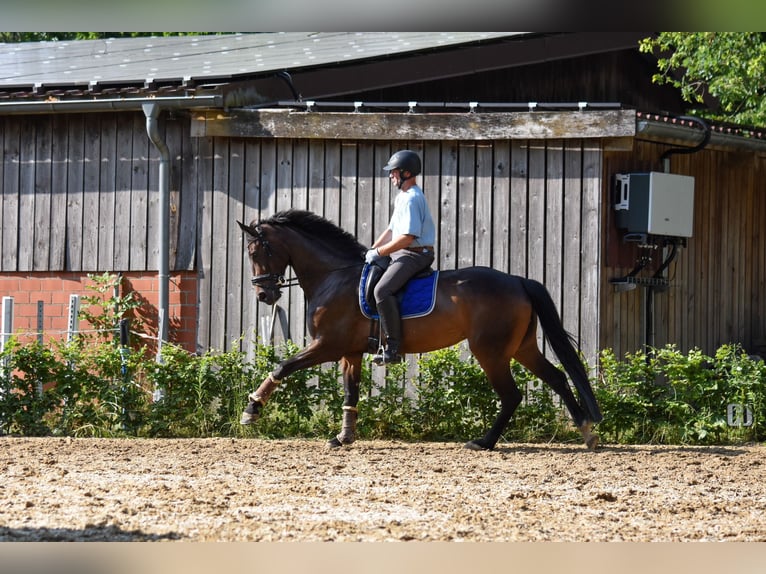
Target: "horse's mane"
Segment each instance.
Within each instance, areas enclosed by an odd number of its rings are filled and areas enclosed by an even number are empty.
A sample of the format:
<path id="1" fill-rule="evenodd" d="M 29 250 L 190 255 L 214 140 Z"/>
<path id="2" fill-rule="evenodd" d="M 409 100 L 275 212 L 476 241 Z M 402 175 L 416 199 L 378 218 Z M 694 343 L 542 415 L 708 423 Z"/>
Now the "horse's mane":
<path id="1" fill-rule="evenodd" d="M 328 220 L 312 212 L 295 209 L 290 209 L 278 212 L 259 223 L 277 226 L 288 226 L 316 239 L 334 250 L 353 256 L 358 256 L 364 253 L 367 248 L 358 242 L 355 237 Z"/>

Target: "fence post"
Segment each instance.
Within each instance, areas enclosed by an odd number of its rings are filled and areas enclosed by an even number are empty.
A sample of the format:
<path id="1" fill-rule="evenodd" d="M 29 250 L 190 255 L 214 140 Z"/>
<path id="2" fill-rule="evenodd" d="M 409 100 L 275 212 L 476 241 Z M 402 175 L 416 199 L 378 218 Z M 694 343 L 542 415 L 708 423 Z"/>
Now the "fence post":
<path id="1" fill-rule="evenodd" d="M 37 304 L 37 339 L 38 343 L 42 348 L 43 342 L 44 318 L 44 301 L 38 299 Z M 43 397 L 43 384 L 41 380 L 38 380 L 36 385 L 38 397 Z"/>
<path id="2" fill-rule="evenodd" d="M 80 295 L 76 294 L 70 294 L 69 302 L 68 323 L 67 342 L 71 342 L 76 337 L 79 330 Z"/>
<path id="3" fill-rule="evenodd" d="M 4 351 L 8 342 L 12 335 L 13 331 L 14 315 L 13 311 L 14 301 L 13 297 L 9 296 L 4 296 L 2 299 L 2 326 L 1 324 L 2 330 L 0 333 L 0 352 Z M 0 366 L 1 371 L 0 374 L 5 375 L 5 371 L 7 367 L 8 361 L 6 357 Z"/>

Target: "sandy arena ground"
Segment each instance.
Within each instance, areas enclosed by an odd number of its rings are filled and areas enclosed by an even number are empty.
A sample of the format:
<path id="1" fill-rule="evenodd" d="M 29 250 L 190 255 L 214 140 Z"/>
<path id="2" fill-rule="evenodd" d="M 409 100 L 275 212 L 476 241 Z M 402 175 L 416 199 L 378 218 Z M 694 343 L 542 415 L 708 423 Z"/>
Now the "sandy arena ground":
<path id="1" fill-rule="evenodd" d="M 456 443 L 409 443 L 386 441 L 361 441 L 340 450 L 328 450 L 323 441 L 234 439 L 140 440 L 1 437 L 0 442 L 0 541 L 564 541 L 587 542 L 630 541 L 766 541 L 766 450 L 763 446 L 701 447 L 603 446 L 593 454 L 578 444 L 500 444 L 494 452 L 473 452 Z"/>

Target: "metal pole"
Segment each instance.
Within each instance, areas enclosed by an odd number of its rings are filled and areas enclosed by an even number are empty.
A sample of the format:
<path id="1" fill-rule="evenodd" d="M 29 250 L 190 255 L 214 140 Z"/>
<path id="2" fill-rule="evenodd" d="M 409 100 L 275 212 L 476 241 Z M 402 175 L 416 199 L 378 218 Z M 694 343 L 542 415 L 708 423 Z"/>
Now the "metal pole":
<path id="1" fill-rule="evenodd" d="M 159 259 L 158 263 L 159 297 L 158 307 L 159 311 L 158 348 L 157 352 L 158 360 L 161 359 L 162 345 L 168 338 L 169 304 L 169 216 L 170 212 L 169 189 L 169 149 L 160 134 L 157 120 L 161 109 L 158 104 L 151 103 L 142 105 L 146 120 L 146 128 L 148 136 L 157 149 L 160 155 L 159 174 L 159 211 L 158 215 L 159 241 Z"/>
<path id="2" fill-rule="evenodd" d="M 10 296 L 4 296 L 2 299 L 2 332 L 0 332 L 0 353 L 4 350 L 13 333 L 13 328 L 14 316 L 13 309 L 14 299 Z M 7 365 L 7 358 L 0 367 L 4 376 Z"/>

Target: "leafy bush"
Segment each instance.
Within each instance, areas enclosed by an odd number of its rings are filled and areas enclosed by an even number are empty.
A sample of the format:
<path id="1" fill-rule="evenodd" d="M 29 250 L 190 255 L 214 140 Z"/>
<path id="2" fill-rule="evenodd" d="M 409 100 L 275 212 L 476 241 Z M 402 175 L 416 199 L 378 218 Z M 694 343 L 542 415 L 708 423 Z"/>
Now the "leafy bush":
<path id="1" fill-rule="evenodd" d="M 290 340 L 278 346 L 258 345 L 251 359 L 238 350 L 194 354 L 171 344 L 164 344 L 159 362 L 143 346 L 122 347 L 114 336 L 80 336 L 69 342 L 46 347 L 38 343 L 21 345 L 14 337 L 0 355 L 0 432 L 21 435 L 195 437 L 207 436 L 258 437 L 328 437 L 340 430 L 343 398 L 342 378 L 338 364 L 325 364 L 294 373 L 278 386 L 256 425 L 240 426 L 239 418 L 248 401 L 247 397 L 283 360 L 300 351 Z M 605 418 L 597 427 L 605 443 L 716 444 L 763 440 L 766 430 L 766 364 L 749 356 L 737 345 L 723 345 L 712 358 L 695 349 L 683 355 L 673 346 L 617 357 L 608 349 L 601 352 L 597 375 L 591 375 L 594 391 Z M 391 365 L 375 382 L 370 361 L 364 361 L 361 375 L 358 438 L 392 438 L 406 440 L 467 440 L 484 435 L 500 409 L 498 399 L 477 362 L 461 345 L 422 355 L 412 364 Z M 501 440 L 526 442 L 581 439 L 557 395 L 513 360 L 509 368 L 524 396 Z M 106 333 L 131 309 L 131 302 L 96 298 L 90 301 L 90 319 Z M 730 426 L 726 416 L 730 405 L 748 414 L 747 426 Z M 109 280 L 100 277 L 96 288 L 101 295 L 109 292 Z M 98 315 L 99 300 L 106 301 Z"/>
<path id="2" fill-rule="evenodd" d="M 686 354 L 681 353 L 671 344 L 664 348 L 626 355 L 625 361 L 618 361 L 611 350 L 603 351 L 600 358 L 601 377 L 594 385 L 594 391 L 606 418 L 599 426 L 600 433 L 609 440 L 625 443 L 707 444 L 764 440 L 766 368 L 762 360 L 750 357 L 737 345 L 723 345 L 712 358 L 695 349 Z M 752 415 L 749 426 L 729 426 L 727 414 L 729 405 L 745 406 Z"/>

